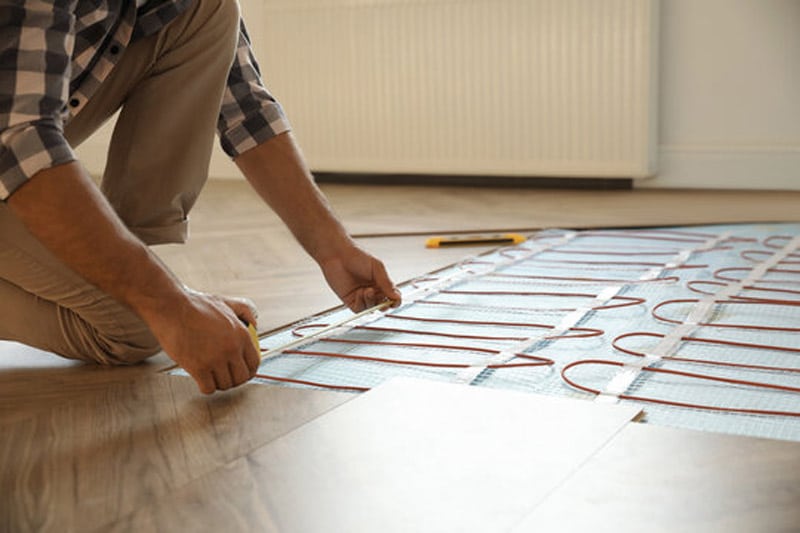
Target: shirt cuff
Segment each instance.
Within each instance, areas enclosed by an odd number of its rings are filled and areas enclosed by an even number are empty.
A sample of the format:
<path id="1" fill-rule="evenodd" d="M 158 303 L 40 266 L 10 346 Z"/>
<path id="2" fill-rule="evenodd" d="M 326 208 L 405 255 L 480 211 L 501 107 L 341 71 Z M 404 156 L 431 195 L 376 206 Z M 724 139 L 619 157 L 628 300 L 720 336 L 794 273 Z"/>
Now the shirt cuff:
<path id="1" fill-rule="evenodd" d="M 220 141 L 223 149 L 229 156 L 233 158 L 281 133 L 291 131 L 291 126 L 278 102 L 270 101 L 264 103 L 259 112 L 243 118 L 240 122 L 234 123 L 231 127 L 220 133 Z"/>
<path id="2" fill-rule="evenodd" d="M 0 146 L 0 200 L 5 201 L 22 185 L 40 171 L 76 160 L 76 155 L 65 138 L 61 129 L 55 123 L 47 121 L 10 128 L 0 133 L 0 138 L 3 142 Z"/>

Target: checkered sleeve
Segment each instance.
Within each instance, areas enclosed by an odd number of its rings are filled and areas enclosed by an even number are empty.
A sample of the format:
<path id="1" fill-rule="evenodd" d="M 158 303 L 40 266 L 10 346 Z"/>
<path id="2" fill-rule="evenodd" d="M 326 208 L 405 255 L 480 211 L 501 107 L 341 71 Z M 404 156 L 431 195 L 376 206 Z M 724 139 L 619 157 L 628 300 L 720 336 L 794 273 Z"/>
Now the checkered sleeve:
<path id="1" fill-rule="evenodd" d="M 63 115 L 68 97 L 70 72 L 70 58 L 74 42 L 74 18 L 71 0 L 0 0 L 0 200 L 5 200 L 38 171 L 77 159 L 63 135 Z"/>
<path id="2" fill-rule="evenodd" d="M 226 90 L 223 97 L 218 124 L 218 130 L 222 147 L 229 156 L 234 157 L 278 134 L 289 130 L 290 126 L 281 107 L 266 89 L 262 81 L 259 67 L 253 54 L 249 38 L 243 21 L 240 21 L 239 39 L 235 58 L 228 77 Z"/>

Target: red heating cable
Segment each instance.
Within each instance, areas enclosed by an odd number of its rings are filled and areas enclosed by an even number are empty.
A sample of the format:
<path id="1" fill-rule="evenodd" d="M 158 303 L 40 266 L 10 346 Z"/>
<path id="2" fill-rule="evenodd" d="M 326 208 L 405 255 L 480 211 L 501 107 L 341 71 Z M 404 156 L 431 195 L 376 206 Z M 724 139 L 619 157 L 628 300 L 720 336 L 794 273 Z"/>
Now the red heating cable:
<path id="1" fill-rule="evenodd" d="M 351 390 L 361 392 L 365 392 L 371 389 L 369 387 L 355 386 L 339 385 L 303 380 L 258 373 L 253 377 L 279 382 L 298 384 L 335 390 Z"/>
<path id="2" fill-rule="evenodd" d="M 554 264 L 596 266 L 608 267 L 609 266 L 628 266 L 651 267 L 666 267 L 666 263 L 648 262 L 609 261 L 587 261 L 569 260 L 530 258 L 525 261 L 528 263 L 539 263 Z M 707 264 L 684 264 L 670 267 L 669 270 L 709 268 Z M 513 249 L 500 252 L 500 254 L 510 258 L 513 258 L 509 252 L 513 252 Z"/>
<path id="3" fill-rule="evenodd" d="M 733 407 L 726 407 L 668 400 L 628 394 L 621 394 L 616 396 L 623 400 L 627 400 L 686 408 L 745 414 L 800 417 L 800 411 L 782 411 Z M 695 379 L 787 392 L 800 393 L 800 388 L 794 387 L 740 380 L 660 368 L 642 367 L 641 371 L 652 373 L 674 375 Z M 579 384 L 565 375 L 572 368 L 585 365 L 600 365 L 620 367 L 626 367 L 624 363 L 620 362 L 594 359 L 586 359 L 573 362 L 565 365 L 561 372 L 561 377 L 566 383 L 575 388 L 594 395 L 600 395 L 603 391 Z"/>
<path id="4" fill-rule="evenodd" d="M 654 240 L 678 242 L 703 243 L 711 239 L 719 237 L 719 235 L 707 233 L 674 231 L 670 230 L 646 230 L 616 231 L 612 232 L 604 231 L 596 231 L 591 230 L 580 233 L 577 237 L 599 237 L 631 239 Z M 757 242 L 757 239 L 732 236 L 723 240 L 722 242 Z"/>
<path id="5" fill-rule="evenodd" d="M 778 371 L 792 373 L 800 373 L 800 367 L 782 367 L 725 361 L 674 356 L 661 356 L 660 359 L 691 363 L 756 370 Z M 763 349 L 796 353 L 800 353 L 800 348 L 777 346 L 709 338 L 683 336 L 680 341 L 729 346 L 753 349 Z M 617 336 L 612 342 L 612 346 L 621 352 L 638 357 L 646 357 L 647 353 L 620 346 L 618 341 L 627 338 L 647 336 L 657 338 L 665 338 L 664 334 L 649 332 L 631 332 Z"/>
<path id="6" fill-rule="evenodd" d="M 743 300 L 755 302 L 765 302 L 791 305 L 800 304 L 800 299 L 795 300 L 789 299 L 778 299 L 754 296 L 734 295 L 730 295 L 729 298 L 737 300 Z M 687 283 L 687 287 L 694 292 L 705 295 L 713 295 L 715 293 L 698 289 L 697 286 L 704 285 L 711 285 L 724 288 L 730 286 L 726 283 L 707 280 L 694 280 Z M 761 287 L 753 285 L 742 286 L 743 290 L 758 292 L 764 292 L 794 295 L 800 295 L 800 291 L 796 290 Z"/>
<path id="7" fill-rule="evenodd" d="M 760 262 L 759 260 L 752 257 L 754 255 L 766 255 L 773 256 L 775 252 L 768 250 L 745 250 L 740 252 L 740 256 L 745 259 L 752 262 Z M 778 264 L 800 264 L 800 260 L 796 261 L 788 260 L 785 259 L 778 262 Z M 800 253 L 792 253 L 785 256 L 788 258 L 796 258 L 800 259 Z"/>
<path id="8" fill-rule="evenodd" d="M 626 250 L 621 251 L 617 250 L 614 251 L 593 249 L 577 249 L 552 249 L 544 250 L 542 254 L 584 255 L 621 256 L 673 256 L 679 253 L 681 249 L 674 249 L 662 251 L 642 251 L 638 249 Z"/>
<path id="9" fill-rule="evenodd" d="M 476 365 L 464 363 L 442 363 L 422 361 L 393 359 L 380 357 L 356 355 L 345 353 L 292 349 L 283 351 L 282 354 L 297 355 L 305 355 L 336 358 L 415 366 L 446 368 L 468 368 Z M 318 342 L 357 345 L 412 348 L 425 348 L 488 354 L 495 355 L 502 353 L 502 350 L 468 346 L 421 343 L 407 343 L 387 341 L 376 341 L 328 338 L 318 339 Z M 515 353 L 513 356 L 534 361 L 526 363 L 505 363 L 486 366 L 491 369 L 542 366 L 548 366 L 554 364 L 553 359 L 522 353 Z"/>
<path id="10" fill-rule="evenodd" d="M 795 237 L 794 236 L 788 235 L 772 235 L 764 239 L 762 244 L 769 248 L 778 249 L 782 249 L 787 244 L 774 244 L 775 240 L 788 241 Z"/>
<path id="11" fill-rule="evenodd" d="M 752 268 L 746 267 L 727 267 L 716 270 L 713 275 L 716 279 L 729 282 L 740 282 L 744 280 L 741 278 L 734 278 L 722 275 L 723 273 L 734 272 L 748 272 L 752 271 Z M 771 268 L 766 271 L 768 273 L 784 273 L 800 275 L 800 270 L 785 269 L 779 268 Z M 766 283 L 778 283 L 795 284 L 800 282 L 800 277 L 795 279 L 781 280 L 768 280 L 762 279 L 761 282 Z"/>
<path id="12" fill-rule="evenodd" d="M 392 314 L 386 314 L 383 318 L 402 320 L 438 323 L 446 323 L 468 325 L 514 327 L 544 329 L 556 329 L 556 325 L 547 324 L 520 322 L 488 321 L 482 321 L 458 319 L 440 319 Z M 600 336 L 605 333 L 602 329 L 579 327 L 570 327 L 567 331 L 582 332 L 575 335 L 560 335 L 543 337 L 545 340 L 585 338 Z"/>
<path id="13" fill-rule="evenodd" d="M 699 323 L 698 326 L 720 328 L 732 328 L 753 330 L 770 331 L 800 332 L 800 327 L 758 326 L 760 325 L 740 324 L 712 323 Z M 651 312 L 653 317 L 667 323 L 682 325 L 684 322 L 679 320 L 666 318 L 658 314 L 658 310 L 665 306 L 680 303 L 699 303 L 698 299 L 670 299 L 662 302 L 653 307 Z M 798 304 L 778 303 L 760 300 L 754 301 L 730 300 L 722 300 L 715 302 L 716 304 L 733 305 L 763 305 L 790 306 L 794 307 Z"/>
<path id="14" fill-rule="evenodd" d="M 590 298 L 595 299 L 598 295 L 594 294 L 578 293 L 544 292 L 508 291 L 482 291 L 460 290 L 440 290 L 439 294 L 468 295 L 503 296 L 539 296 L 562 297 Z M 615 295 L 608 300 L 622 300 L 622 303 L 614 304 L 609 304 L 593 307 L 592 310 L 606 310 L 638 305 L 646 302 L 644 298 Z M 559 309 L 541 308 L 544 310 L 574 311 L 576 309 Z M 434 301 L 428 299 L 427 303 L 433 303 Z M 448 304 L 453 302 L 442 302 Z"/>
<path id="15" fill-rule="evenodd" d="M 443 323 L 457 325 L 495 326 L 543 329 L 555 329 L 556 326 L 546 324 L 517 322 L 483 321 L 443 319 L 386 314 L 381 319 L 389 319 L 424 322 L 429 323 Z M 409 334 L 480 340 L 498 340 L 521 341 L 530 337 L 511 337 L 459 334 L 434 331 L 426 331 L 396 328 L 388 328 L 373 326 L 353 326 L 352 329 L 370 331 L 404 333 Z M 605 331 L 594 328 L 571 327 L 568 331 L 581 332 L 573 335 L 568 334 L 543 337 L 543 340 L 549 340 L 573 338 L 588 338 L 603 335 Z M 300 332 L 305 329 L 329 327 L 329 324 L 315 324 L 303 324 L 292 331 L 293 335 L 300 337 L 304 336 Z"/>
<path id="16" fill-rule="evenodd" d="M 552 276 L 502 273 L 491 273 L 484 276 L 490 278 L 524 279 L 550 281 L 566 281 L 574 283 L 621 284 L 625 285 L 636 284 L 659 283 L 672 283 L 680 281 L 680 278 L 676 276 L 671 276 L 660 278 L 647 279 L 643 280 L 639 279 L 634 280 L 626 279 L 602 278 L 571 277 L 563 276 Z"/>

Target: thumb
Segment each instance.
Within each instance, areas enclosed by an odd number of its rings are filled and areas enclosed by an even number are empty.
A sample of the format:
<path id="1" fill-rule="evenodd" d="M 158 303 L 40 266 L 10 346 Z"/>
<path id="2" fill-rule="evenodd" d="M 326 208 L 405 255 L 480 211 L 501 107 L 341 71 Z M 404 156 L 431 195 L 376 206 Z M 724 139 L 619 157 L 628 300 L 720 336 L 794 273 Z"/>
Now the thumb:
<path id="1" fill-rule="evenodd" d="M 386 297 L 395 302 L 395 306 L 399 305 L 402 298 L 399 291 L 392 282 L 383 264 L 380 260 L 373 258 L 373 279 L 378 288 Z"/>
<path id="2" fill-rule="evenodd" d="M 225 298 L 225 303 L 236 315 L 240 319 L 254 326 L 257 326 L 257 321 L 258 313 L 257 308 L 254 302 L 247 298 Z"/>

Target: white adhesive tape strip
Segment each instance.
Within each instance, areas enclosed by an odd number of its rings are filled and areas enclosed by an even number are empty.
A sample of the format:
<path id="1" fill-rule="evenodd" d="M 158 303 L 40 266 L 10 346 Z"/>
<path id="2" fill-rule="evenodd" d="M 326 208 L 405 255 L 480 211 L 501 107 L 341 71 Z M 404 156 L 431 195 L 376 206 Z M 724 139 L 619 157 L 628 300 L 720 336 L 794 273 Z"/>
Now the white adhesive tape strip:
<path id="1" fill-rule="evenodd" d="M 458 384 L 472 384 L 489 366 L 503 364 L 515 358 L 516 350 L 512 350 L 508 349 L 501 352 L 492 357 L 490 360 L 482 364 L 474 365 L 459 371 L 453 381 Z"/>
<path id="2" fill-rule="evenodd" d="M 698 323 L 704 321 L 707 314 L 713 312 L 714 297 L 709 297 L 698 302 L 691 311 L 686 321 L 672 330 L 643 358 L 639 358 L 626 364 L 609 382 L 604 391 L 597 397 L 596 401 L 605 403 L 618 401 L 619 395 L 624 394 L 639 376 L 643 369 L 673 352 L 680 343 L 682 338 L 696 329 Z M 674 258 L 663 266 L 655 269 L 646 275 L 660 276 L 664 271 L 676 268 L 685 264 L 693 254 L 714 248 L 731 236 L 731 232 L 726 232 L 704 242 L 700 246 L 680 251 Z"/>
<path id="3" fill-rule="evenodd" d="M 742 281 L 736 284 L 742 286 L 750 285 L 764 277 L 767 273 L 790 255 L 795 252 L 800 248 L 800 235 L 791 239 L 786 245 L 763 262 L 757 265 L 750 272 Z"/>
<path id="4" fill-rule="evenodd" d="M 710 247 L 706 244 L 698 248 L 688 250 L 684 250 L 678 253 L 674 259 L 661 267 L 654 269 L 659 275 L 666 270 L 671 270 L 680 267 L 686 263 L 692 254 L 708 249 Z M 715 238 L 714 243 L 719 243 Z"/>
<path id="5" fill-rule="evenodd" d="M 631 364 L 622 368 L 609 382 L 603 392 L 607 396 L 618 396 L 625 393 L 635 379 L 639 376 L 643 366 Z"/>
<path id="6" fill-rule="evenodd" d="M 568 332 L 572 328 L 576 326 L 588 313 L 592 311 L 592 307 L 585 307 L 579 308 L 565 315 L 557 325 L 553 329 L 548 332 L 547 336 L 551 336 L 553 337 L 562 335 Z"/>
<path id="7" fill-rule="evenodd" d="M 666 356 L 672 355 L 684 337 L 689 335 L 697 328 L 696 324 L 685 323 L 675 327 L 663 337 L 661 341 L 651 350 L 647 354 L 650 358 L 660 359 Z"/>
<path id="8" fill-rule="evenodd" d="M 710 318 L 714 311 L 714 307 L 717 300 L 717 296 L 713 295 L 698 300 L 682 323 L 686 324 L 696 326 L 707 321 Z"/>

